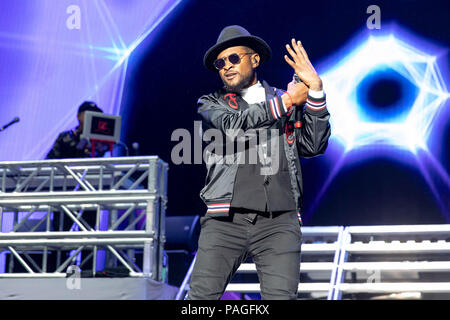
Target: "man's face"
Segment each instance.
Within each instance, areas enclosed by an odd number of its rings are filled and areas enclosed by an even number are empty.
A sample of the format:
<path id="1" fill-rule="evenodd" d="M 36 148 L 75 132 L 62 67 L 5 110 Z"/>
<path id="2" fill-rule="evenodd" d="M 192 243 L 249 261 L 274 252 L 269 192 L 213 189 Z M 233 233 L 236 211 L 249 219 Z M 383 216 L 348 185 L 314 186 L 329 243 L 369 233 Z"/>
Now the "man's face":
<path id="1" fill-rule="evenodd" d="M 225 58 L 226 66 L 219 70 L 219 74 L 226 88 L 230 91 L 237 92 L 244 88 L 246 88 L 256 83 L 256 80 L 254 68 L 259 64 L 259 57 L 257 53 L 252 53 L 253 51 L 249 48 L 242 46 L 234 46 L 236 47 L 231 47 L 224 50 L 217 56 L 218 59 Z M 234 53 L 238 54 L 240 57 L 240 63 L 232 65 L 227 58 Z"/>

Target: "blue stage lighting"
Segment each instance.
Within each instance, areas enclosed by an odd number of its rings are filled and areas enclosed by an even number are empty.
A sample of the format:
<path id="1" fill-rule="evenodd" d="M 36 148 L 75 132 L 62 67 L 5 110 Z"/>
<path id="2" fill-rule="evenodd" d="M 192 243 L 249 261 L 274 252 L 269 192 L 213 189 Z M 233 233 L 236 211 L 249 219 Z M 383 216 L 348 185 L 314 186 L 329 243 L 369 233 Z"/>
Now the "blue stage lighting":
<path id="1" fill-rule="evenodd" d="M 337 139 L 345 148 L 346 152 L 364 146 L 376 144 L 389 145 L 408 150 L 415 154 L 418 149 L 427 150 L 427 141 L 431 127 L 449 95 L 434 56 L 425 53 L 398 39 L 393 35 L 376 37 L 372 36 L 356 48 L 322 76 L 327 95 L 328 107 L 332 115 L 331 120 L 333 131 L 333 138 Z M 391 103 L 396 111 L 391 114 L 373 110 L 373 103 L 369 103 L 365 98 L 361 99 L 361 91 L 358 97 L 358 90 L 367 90 L 367 79 L 379 77 L 383 73 L 384 81 L 398 86 L 399 94 L 405 94 Z"/>
<path id="2" fill-rule="evenodd" d="M 345 54 L 328 62 L 322 69 L 318 68 L 324 83 L 324 88 L 327 94 L 327 106 L 331 115 L 332 141 L 342 145 L 343 150 L 331 156 L 333 160 L 331 171 L 308 209 L 304 221 L 316 209 L 331 184 L 346 163 L 356 163 L 361 159 L 367 159 L 374 155 L 382 155 L 409 165 L 416 166 L 422 175 L 447 221 L 450 221 L 449 204 L 446 196 L 450 187 L 449 174 L 429 149 L 431 128 L 440 121 L 448 121 L 444 108 L 448 106 L 449 93 L 437 62 L 439 55 L 430 54 L 418 49 L 428 48 L 428 44 L 410 34 L 404 36 L 405 32 L 396 27 L 396 31 L 388 35 L 368 36 L 351 48 L 347 46 Z"/>
<path id="3" fill-rule="evenodd" d="M 76 114 L 79 105 L 86 100 L 95 101 L 106 114 L 121 114 L 122 99 L 129 58 L 139 44 L 153 34 L 174 9 L 178 7 L 183 0 L 94 1 L 75 0 L 69 1 L 41 0 L 37 2 L 28 3 L 25 11 L 23 1 L 5 1 L 0 3 L 1 20 L 0 41 L 0 98 L 0 126 L 7 123 L 16 117 L 20 117 L 20 123 L 0 133 L 0 160 L 30 160 L 43 159 L 60 132 L 73 128 L 77 125 Z M 79 27 L 71 29 L 66 24 L 71 14 L 67 7 L 79 8 Z"/>
<path id="4" fill-rule="evenodd" d="M 410 109 L 418 95 L 419 90 L 413 83 L 394 70 L 388 67 L 380 67 L 367 75 L 355 88 L 356 100 L 358 107 L 358 112 L 361 118 L 365 122 L 381 122 L 400 123 L 406 120 L 409 113 Z"/>

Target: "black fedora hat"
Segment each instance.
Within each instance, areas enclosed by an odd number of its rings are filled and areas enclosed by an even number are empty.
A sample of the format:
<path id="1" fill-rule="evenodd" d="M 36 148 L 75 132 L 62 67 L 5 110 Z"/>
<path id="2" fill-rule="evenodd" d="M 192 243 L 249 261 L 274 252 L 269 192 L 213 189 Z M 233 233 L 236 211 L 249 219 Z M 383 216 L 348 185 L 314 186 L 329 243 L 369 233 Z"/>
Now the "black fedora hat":
<path id="1" fill-rule="evenodd" d="M 237 25 L 231 25 L 233 26 L 228 26 L 223 29 L 220 34 L 215 45 L 210 48 L 206 53 L 203 61 L 206 68 L 212 71 L 217 71 L 213 64 L 219 53 L 230 47 L 237 46 L 245 46 L 250 48 L 259 54 L 261 58 L 260 62 L 262 63 L 270 59 L 271 55 L 271 50 L 267 43 L 262 39 L 256 36 L 251 35 L 245 28 Z"/>

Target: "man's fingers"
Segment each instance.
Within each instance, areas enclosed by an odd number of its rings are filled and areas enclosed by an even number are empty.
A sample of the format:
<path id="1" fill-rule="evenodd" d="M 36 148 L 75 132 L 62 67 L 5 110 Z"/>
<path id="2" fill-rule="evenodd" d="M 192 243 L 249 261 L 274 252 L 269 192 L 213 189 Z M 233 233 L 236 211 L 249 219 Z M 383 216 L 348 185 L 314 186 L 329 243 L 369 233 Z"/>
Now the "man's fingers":
<path id="1" fill-rule="evenodd" d="M 284 55 L 285 60 L 291 67 L 295 69 L 296 65 L 294 61 L 293 61 L 286 55 Z"/>
<path id="2" fill-rule="evenodd" d="M 300 63 L 300 61 L 298 57 L 296 52 L 288 45 L 290 44 L 286 44 L 286 48 L 288 52 L 291 56 L 295 62 L 296 63 Z"/>
<path id="3" fill-rule="evenodd" d="M 288 90 L 292 89 L 297 83 L 293 81 L 292 81 L 290 82 L 289 82 L 287 86 Z"/>
<path id="4" fill-rule="evenodd" d="M 288 87 L 290 85 L 294 85 L 298 83 L 294 80 L 292 80 L 292 81 L 288 83 Z"/>
<path id="5" fill-rule="evenodd" d="M 294 37 L 293 39 L 291 39 L 292 46 L 294 49 L 299 59 L 303 60 L 304 59 L 303 54 L 300 49 L 296 40 L 295 39 Z"/>
<path id="6" fill-rule="evenodd" d="M 315 70 L 312 64 L 309 59 L 309 57 L 301 42 L 299 41 L 298 40 L 298 45 L 299 49 L 302 53 L 302 54 L 304 57 L 306 62 L 315 73 Z"/>
<path id="7" fill-rule="evenodd" d="M 308 55 L 301 42 L 302 41 L 297 41 L 297 46 L 302 54 L 306 61 L 310 64 L 310 61 Z"/>

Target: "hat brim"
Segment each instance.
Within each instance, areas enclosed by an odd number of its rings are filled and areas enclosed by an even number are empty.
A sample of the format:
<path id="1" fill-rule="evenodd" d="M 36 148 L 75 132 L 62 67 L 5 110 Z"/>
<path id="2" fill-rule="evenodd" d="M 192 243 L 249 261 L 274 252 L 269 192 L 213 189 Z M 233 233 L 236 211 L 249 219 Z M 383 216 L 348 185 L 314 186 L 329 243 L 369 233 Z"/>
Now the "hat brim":
<path id="1" fill-rule="evenodd" d="M 267 43 L 259 37 L 253 36 L 242 36 L 240 37 L 236 37 L 223 42 L 217 44 L 210 48 L 205 54 L 203 61 L 206 68 L 212 71 L 216 72 L 218 71 L 214 66 L 213 62 L 217 59 L 218 54 L 224 50 L 230 47 L 237 46 L 244 46 L 248 47 L 252 49 L 259 54 L 261 59 L 260 64 L 270 59 L 271 55 L 271 50 Z"/>

